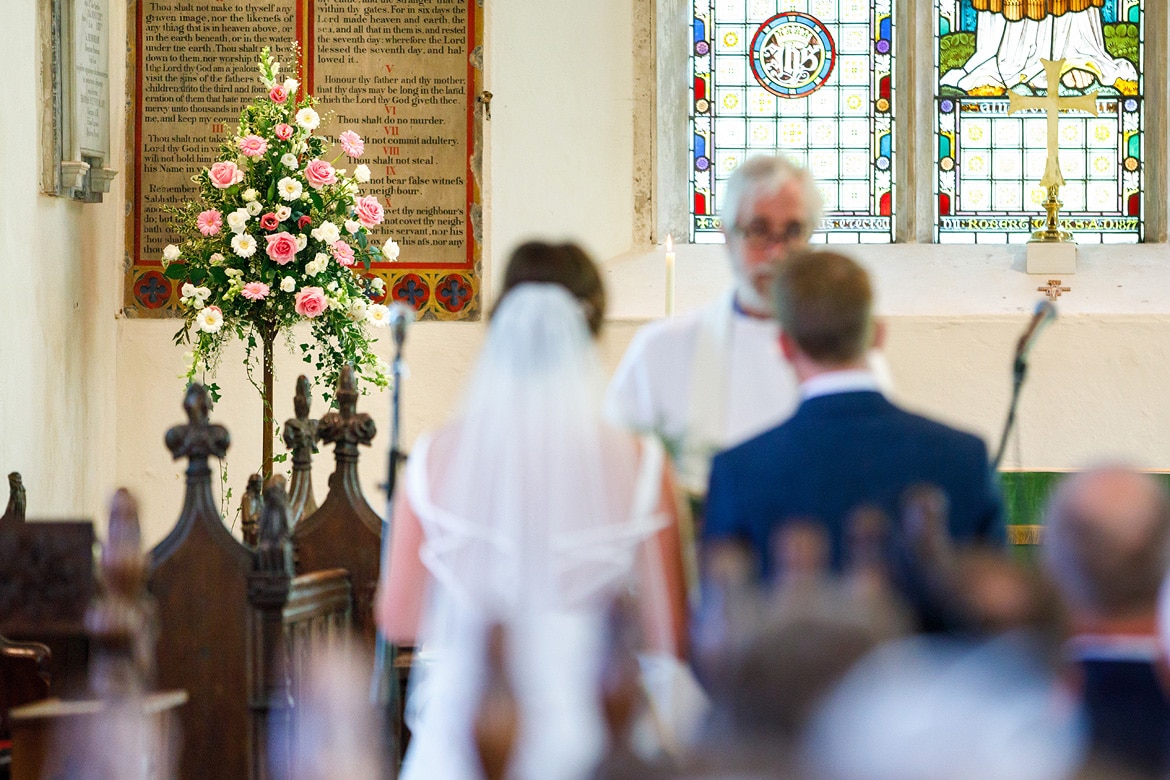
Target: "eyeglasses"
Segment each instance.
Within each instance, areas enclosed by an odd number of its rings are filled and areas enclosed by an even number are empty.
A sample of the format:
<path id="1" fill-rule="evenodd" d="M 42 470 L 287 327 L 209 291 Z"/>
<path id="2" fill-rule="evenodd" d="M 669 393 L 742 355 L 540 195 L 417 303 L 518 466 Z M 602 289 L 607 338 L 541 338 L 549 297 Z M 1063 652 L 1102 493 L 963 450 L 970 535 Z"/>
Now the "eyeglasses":
<path id="1" fill-rule="evenodd" d="M 753 249 L 766 249 L 774 246 L 786 244 L 806 238 L 809 232 L 807 225 L 801 222 L 794 221 L 786 224 L 777 232 L 772 232 L 765 224 L 751 223 L 747 225 L 736 225 L 732 232 L 743 240 L 746 245 Z"/>

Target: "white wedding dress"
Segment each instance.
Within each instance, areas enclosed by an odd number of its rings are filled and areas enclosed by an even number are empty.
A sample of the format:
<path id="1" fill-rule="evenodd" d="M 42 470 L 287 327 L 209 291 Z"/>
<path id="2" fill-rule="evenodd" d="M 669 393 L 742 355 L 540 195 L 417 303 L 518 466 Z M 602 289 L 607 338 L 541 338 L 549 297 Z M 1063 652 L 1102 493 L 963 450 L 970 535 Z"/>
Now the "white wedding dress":
<path id="1" fill-rule="evenodd" d="M 636 440 L 601 423 L 601 372 L 578 303 L 559 286 L 529 283 L 511 291 L 497 311 L 462 415 L 440 434 L 417 441 L 405 472 L 406 494 L 425 534 L 419 555 L 432 577 L 420 628 L 420 648 L 410 683 L 406 720 L 413 733 L 401 776 L 405 780 L 469 780 L 482 777 L 471 732 L 484 684 L 487 628 L 498 622 L 507 627 L 508 669 L 520 712 L 519 738 L 510 765 L 510 778 L 572 780 L 588 777 L 606 747 L 599 698 L 600 664 L 606 641 L 605 614 L 614 595 L 630 589 L 669 625 L 669 604 L 656 534 L 667 520 L 658 513 L 664 454 L 656 439 Z"/>

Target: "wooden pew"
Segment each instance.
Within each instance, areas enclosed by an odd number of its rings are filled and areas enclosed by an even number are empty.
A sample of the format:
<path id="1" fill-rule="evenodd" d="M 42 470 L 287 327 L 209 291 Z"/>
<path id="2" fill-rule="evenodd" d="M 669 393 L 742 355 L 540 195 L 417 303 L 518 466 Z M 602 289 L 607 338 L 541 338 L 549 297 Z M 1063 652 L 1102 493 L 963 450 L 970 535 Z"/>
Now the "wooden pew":
<path id="1" fill-rule="evenodd" d="M 0 634 L 10 640 L 43 643 L 49 647 L 48 672 L 56 694 L 76 693 L 85 687 L 88 646 L 83 623 L 84 612 L 94 591 L 93 570 L 93 525 L 88 521 L 26 522 L 25 490 L 19 472 L 8 474 L 9 496 L 4 514 L 0 516 Z"/>
<path id="2" fill-rule="evenodd" d="M 368 414 L 356 412 L 358 395 L 353 367 L 347 365 L 341 372 L 336 393 L 338 411 L 328 413 L 318 421 L 317 431 L 321 440 L 335 445 L 336 468 L 329 480 L 329 492 L 321 506 L 296 524 L 292 534 L 298 573 L 340 567 L 350 572 L 354 604 L 354 625 L 362 637 L 372 645 L 375 634 L 373 618 L 373 598 L 378 580 L 380 563 L 381 519 L 368 504 L 362 492 L 358 474 L 359 445 L 369 446 L 376 432 L 375 424 Z"/>
<path id="3" fill-rule="evenodd" d="M 142 550 L 136 503 L 126 490 L 119 490 L 112 503 L 108 535 L 102 550 L 100 566 L 101 591 L 86 610 L 85 621 L 91 648 L 88 696 L 43 699 L 12 710 L 13 733 L 12 780 L 35 780 L 62 777 L 103 777 L 172 778 L 175 710 L 187 700 L 184 691 L 152 692 L 154 642 L 157 630 L 153 605 L 145 594 L 145 559 Z"/>
<path id="4" fill-rule="evenodd" d="M 209 422 L 210 402 L 203 386 L 191 385 L 184 405 L 190 422 L 167 432 L 166 441 L 175 458 L 188 457 L 186 498 L 177 526 L 151 553 L 150 589 L 157 599 L 161 626 L 158 669 L 160 687 L 187 689 L 191 700 L 182 714 L 184 741 L 179 777 L 188 778 L 258 779 L 281 774 L 294 724 L 292 713 L 297 664 L 303 666 L 310 647 L 308 640 L 332 631 L 346 632 L 351 620 L 349 574 L 342 570 L 319 570 L 294 578 L 283 485 L 270 486 L 259 525 L 259 542 L 255 550 L 236 540 L 226 528 L 213 502 L 208 457 L 223 457 L 230 443 L 227 430 Z M 270 769 L 268 747 L 275 749 Z"/>

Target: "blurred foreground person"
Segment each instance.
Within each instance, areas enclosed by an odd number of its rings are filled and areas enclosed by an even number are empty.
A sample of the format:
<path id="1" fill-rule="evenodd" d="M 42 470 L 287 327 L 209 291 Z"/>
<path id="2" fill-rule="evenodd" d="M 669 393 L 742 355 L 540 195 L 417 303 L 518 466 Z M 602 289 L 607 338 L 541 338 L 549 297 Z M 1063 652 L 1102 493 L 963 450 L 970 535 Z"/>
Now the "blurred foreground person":
<path id="1" fill-rule="evenodd" d="M 857 665 L 817 715 L 808 733 L 805 777 L 821 780 L 1055 780 L 1077 776 L 1085 753 L 1083 729 L 1075 699 L 1067 693 L 1054 671 L 1019 637 L 1006 637 L 975 647 L 947 639 L 922 637 L 884 646 Z"/>
<path id="2" fill-rule="evenodd" d="M 686 608 L 673 484 L 662 446 L 653 438 L 638 439 L 601 420 L 602 374 L 591 335 L 600 327 L 604 302 L 597 270 L 580 249 L 570 245 L 527 244 L 515 251 L 462 412 L 442 430 L 416 441 L 396 500 L 391 557 L 377 601 L 378 623 L 391 641 L 419 646 L 406 706 L 412 736 L 401 774 L 404 779 L 481 777 L 472 728 L 485 689 L 488 626 L 499 624 L 507 632 L 506 677 L 517 707 L 518 736 L 508 752 L 509 778 L 586 778 L 603 755 L 606 740 L 598 691 L 605 649 L 606 612 L 616 593 L 635 592 L 648 650 L 678 656 L 683 653 Z"/>
<path id="3" fill-rule="evenodd" d="M 1166 777 L 1170 770 L 1170 701 L 1157 676 L 1160 653 L 1156 621 L 1159 589 L 1170 562 L 1170 498 L 1155 477 L 1112 466 L 1066 478 L 1053 496 L 1047 512 L 1041 559 L 1062 592 L 1072 616 L 1074 634 L 1067 650 L 1082 676 L 1084 704 L 1090 723 L 1093 746 L 1100 754 L 1151 777 Z"/>
<path id="4" fill-rule="evenodd" d="M 298 693 L 295 740 L 290 747 L 292 772 L 290 780 L 330 780 L 334 778 L 351 778 L 355 780 L 377 780 L 392 776 L 383 764 L 382 742 L 384 734 L 379 713 L 369 702 L 370 659 L 355 647 L 343 642 L 321 643 L 306 655 L 312 660 Z"/>

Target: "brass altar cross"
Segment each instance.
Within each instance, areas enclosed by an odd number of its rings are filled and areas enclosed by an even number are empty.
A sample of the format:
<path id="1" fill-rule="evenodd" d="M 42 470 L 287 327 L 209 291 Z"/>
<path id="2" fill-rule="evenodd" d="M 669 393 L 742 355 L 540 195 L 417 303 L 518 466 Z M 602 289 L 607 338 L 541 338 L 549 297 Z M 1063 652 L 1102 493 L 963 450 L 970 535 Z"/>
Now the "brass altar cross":
<path id="1" fill-rule="evenodd" d="M 1045 171 L 1039 184 L 1047 190 L 1048 197 L 1044 204 L 1047 215 L 1046 228 L 1033 234 L 1033 241 L 1052 242 L 1071 242 L 1072 235 L 1060 229 L 1059 210 L 1062 204 L 1059 200 L 1059 188 L 1065 184 L 1059 161 L 1059 116 L 1061 111 L 1080 110 L 1097 116 L 1097 92 L 1075 97 L 1059 97 L 1059 86 L 1065 59 L 1054 60 L 1041 59 L 1047 78 L 1047 93 L 1044 97 L 1020 95 L 1009 91 L 1009 115 L 1023 110 L 1036 109 L 1045 111 L 1047 116 L 1047 155 Z"/>
<path id="2" fill-rule="evenodd" d="M 1050 300 L 1055 300 L 1059 298 L 1063 292 L 1068 292 L 1072 289 L 1067 286 L 1061 286 L 1061 279 L 1049 279 L 1046 286 L 1038 287 L 1037 291 L 1045 293 Z"/>

